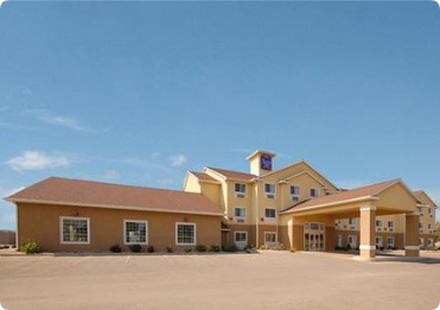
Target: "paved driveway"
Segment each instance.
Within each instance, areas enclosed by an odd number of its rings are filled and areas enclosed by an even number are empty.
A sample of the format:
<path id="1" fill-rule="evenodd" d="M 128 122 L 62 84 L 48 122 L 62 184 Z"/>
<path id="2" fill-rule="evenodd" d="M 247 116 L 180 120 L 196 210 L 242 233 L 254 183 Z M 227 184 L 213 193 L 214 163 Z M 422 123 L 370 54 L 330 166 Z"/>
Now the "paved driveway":
<path id="1" fill-rule="evenodd" d="M 366 263 L 350 260 L 345 255 L 273 253 L 262 254 L 163 256 L 115 256 L 111 255 L 95 256 L 44 256 L 0 257 L 0 301 L 3 307 L 9 310 L 22 309 L 170 309 L 314 309 L 407 309 L 433 310 L 440 304 L 440 257 L 426 262 L 376 262 Z"/>

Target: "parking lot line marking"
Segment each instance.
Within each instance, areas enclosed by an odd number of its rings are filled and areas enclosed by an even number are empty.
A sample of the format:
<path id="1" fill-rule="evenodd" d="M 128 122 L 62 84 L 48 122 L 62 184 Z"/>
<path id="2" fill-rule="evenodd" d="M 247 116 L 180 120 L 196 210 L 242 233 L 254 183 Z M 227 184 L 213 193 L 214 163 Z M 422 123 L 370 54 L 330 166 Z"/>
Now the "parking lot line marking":
<path id="1" fill-rule="evenodd" d="M 88 257 L 85 257 L 74 263 L 67 268 L 71 268 L 75 267 L 84 261 L 91 258 L 91 256 L 86 256 Z"/>
<path id="2" fill-rule="evenodd" d="M 124 267 L 127 267 L 131 256 L 130 255 L 128 256 L 127 257 L 125 261 Z"/>

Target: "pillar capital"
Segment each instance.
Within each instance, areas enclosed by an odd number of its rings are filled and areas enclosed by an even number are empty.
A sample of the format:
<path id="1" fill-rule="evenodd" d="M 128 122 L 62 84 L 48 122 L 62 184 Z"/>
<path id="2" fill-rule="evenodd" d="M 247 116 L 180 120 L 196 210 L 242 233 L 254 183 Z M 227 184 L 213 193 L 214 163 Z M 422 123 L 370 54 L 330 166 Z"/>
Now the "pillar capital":
<path id="1" fill-rule="evenodd" d="M 362 212 L 363 211 L 375 211 L 377 209 L 376 206 L 366 205 L 364 206 L 362 206 L 358 209 Z"/>

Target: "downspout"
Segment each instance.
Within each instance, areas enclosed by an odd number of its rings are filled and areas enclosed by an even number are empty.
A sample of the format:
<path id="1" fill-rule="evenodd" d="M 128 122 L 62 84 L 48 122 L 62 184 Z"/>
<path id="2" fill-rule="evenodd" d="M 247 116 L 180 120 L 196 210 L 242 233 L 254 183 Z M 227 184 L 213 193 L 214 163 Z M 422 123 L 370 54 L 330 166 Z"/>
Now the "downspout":
<path id="1" fill-rule="evenodd" d="M 256 245 L 255 245 L 258 250 L 259 246 L 259 215 L 258 190 L 258 179 L 256 179 L 255 182 L 255 191 L 256 195 L 255 202 L 255 206 L 256 224 Z"/>

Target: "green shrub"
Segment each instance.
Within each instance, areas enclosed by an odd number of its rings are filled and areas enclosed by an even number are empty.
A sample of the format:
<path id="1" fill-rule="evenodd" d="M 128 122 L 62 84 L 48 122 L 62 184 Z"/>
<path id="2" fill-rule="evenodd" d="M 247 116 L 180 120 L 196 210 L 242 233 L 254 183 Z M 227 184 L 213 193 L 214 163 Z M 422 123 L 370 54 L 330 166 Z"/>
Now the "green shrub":
<path id="1" fill-rule="evenodd" d="M 259 249 L 261 250 L 265 250 L 268 248 L 264 245 L 265 244 L 261 245 Z"/>
<path id="2" fill-rule="evenodd" d="M 212 245 L 210 248 L 210 252 L 220 252 L 220 246 L 216 245 Z"/>
<path id="3" fill-rule="evenodd" d="M 185 248 L 184 251 L 186 253 L 191 253 L 192 252 L 192 248 Z"/>
<path id="4" fill-rule="evenodd" d="M 122 248 L 118 245 L 120 244 L 115 244 L 117 245 L 114 245 L 110 247 L 110 251 L 113 253 L 120 253 L 122 252 Z"/>
<path id="5" fill-rule="evenodd" d="M 172 253 L 173 251 L 173 249 L 169 247 L 166 247 L 166 252 L 168 253 Z"/>
<path id="6" fill-rule="evenodd" d="M 238 250 L 237 246 L 234 244 L 228 243 L 230 244 L 225 244 L 223 247 L 223 251 L 226 252 L 237 252 Z"/>
<path id="7" fill-rule="evenodd" d="M 24 244 L 20 247 L 20 251 L 25 253 L 28 254 L 32 254 L 39 253 L 41 252 L 41 248 L 36 242 L 28 241 L 28 242 Z"/>
<path id="8" fill-rule="evenodd" d="M 289 248 L 288 251 L 292 253 L 296 253 L 297 251 L 297 249 L 295 248 Z"/>
<path id="9" fill-rule="evenodd" d="M 197 252 L 206 252 L 206 250 L 207 250 L 205 245 L 197 245 L 195 249 Z"/>
<path id="10" fill-rule="evenodd" d="M 273 247 L 272 250 L 275 250 L 282 251 L 286 249 L 283 243 L 281 243 L 277 242 Z"/>
<path id="11" fill-rule="evenodd" d="M 133 244 L 135 245 L 130 245 L 129 248 L 131 252 L 136 253 L 140 253 L 142 250 L 142 246 L 139 244 Z"/>
<path id="12" fill-rule="evenodd" d="M 153 246 L 149 246 L 147 249 L 147 252 L 150 253 L 154 253 L 155 251 L 154 247 Z"/>

